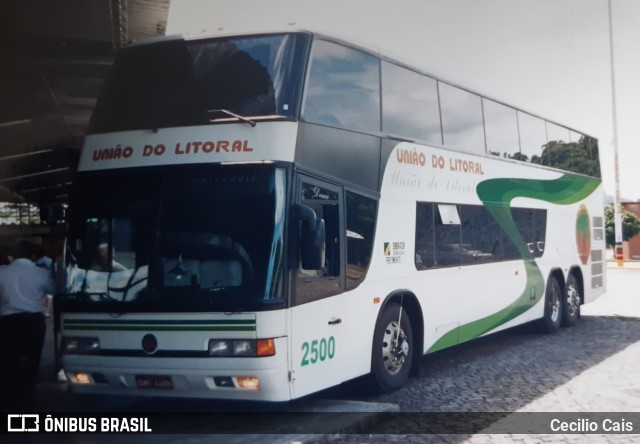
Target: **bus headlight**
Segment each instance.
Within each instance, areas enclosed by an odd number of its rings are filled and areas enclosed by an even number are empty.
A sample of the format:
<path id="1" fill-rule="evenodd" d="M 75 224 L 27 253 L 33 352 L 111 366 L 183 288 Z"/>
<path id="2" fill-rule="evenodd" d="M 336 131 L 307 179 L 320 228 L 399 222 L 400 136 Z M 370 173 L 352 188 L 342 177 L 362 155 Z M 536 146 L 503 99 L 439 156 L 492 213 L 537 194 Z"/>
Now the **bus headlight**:
<path id="1" fill-rule="evenodd" d="M 62 337 L 61 347 L 62 353 L 69 354 L 92 354 L 99 353 L 100 347 L 99 339 L 94 337 Z"/>
<path id="2" fill-rule="evenodd" d="M 233 352 L 234 356 L 256 356 L 256 340 L 236 340 L 232 342 L 234 347 Z"/>
<path id="3" fill-rule="evenodd" d="M 233 340 L 210 340 L 208 345 L 209 355 L 212 356 L 228 356 L 232 355 L 233 345 Z"/>
<path id="4" fill-rule="evenodd" d="M 274 339 L 260 339 L 256 340 L 248 339 L 210 339 L 208 345 L 209 356 L 236 356 L 241 357 L 271 356 L 275 355 L 275 343 Z"/>

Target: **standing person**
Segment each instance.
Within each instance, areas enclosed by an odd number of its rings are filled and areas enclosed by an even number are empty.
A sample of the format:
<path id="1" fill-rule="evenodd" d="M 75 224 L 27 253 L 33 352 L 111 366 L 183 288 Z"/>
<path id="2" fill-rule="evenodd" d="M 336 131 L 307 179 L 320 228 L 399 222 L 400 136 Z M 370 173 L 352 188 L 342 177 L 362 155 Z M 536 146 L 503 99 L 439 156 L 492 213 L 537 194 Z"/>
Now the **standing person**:
<path id="1" fill-rule="evenodd" d="M 47 256 L 44 248 L 41 245 L 36 247 L 33 261 L 35 265 L 39 267 L 48 270 L 51 274 L 53 271 L 53 259 Z M 46 294 L 45 307 L 46 305 L 45 317 L 48 318 L 51 316 L 53 301 L 53 294 Z"/>
<path id="2" fill-rule="evenodd" d="M 109 247 L 107 243 L 102 243 L 98 245 L 97 252 L 96 263 L 91 269 L 95 271 L 112 272 L 123 271 L 127 269 L 126 267 L 115 260 L 115 251 L 112 247 L 111 252 L 111 262 L 109 262 Z"/>
<path id="3" fill-rule="evenodd" d="M 5 253 L 1 251 L 0 252 L 0 267 L 8 265 L 12 262 L 11 261 L 8 255 Z"/>
<path id="4" fill-rule="evenodd" d="M 53 266 L 53 262 L 52 258 L 48 257 L 45 250 L 43 246 L 38 246 L 35 251 L 34 258 L 34 263 L 38 266 L 46 269 L 51 270 Z"/>
<path id="5" fill-rule="evenodd" d="M 54 284 L 50 272 L 37 266 L 22 253 L 19 258 L 15 260 L 9 265 L 0 268 L 0 399 L 0 410 L 9 411 L 32 409 L 45 333 L 45 319 L 44 315 L 46 295 L 54 293 Z"/>

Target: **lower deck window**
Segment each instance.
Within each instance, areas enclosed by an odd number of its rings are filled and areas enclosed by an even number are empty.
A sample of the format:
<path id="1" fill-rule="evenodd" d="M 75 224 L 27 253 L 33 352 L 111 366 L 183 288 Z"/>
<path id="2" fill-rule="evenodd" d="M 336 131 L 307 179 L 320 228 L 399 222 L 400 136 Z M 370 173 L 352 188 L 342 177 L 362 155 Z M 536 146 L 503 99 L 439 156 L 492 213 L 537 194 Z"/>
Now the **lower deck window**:
<path id="1" fill-rule="evenodd" d="M 447 213 L 457 212 L 458 218 L 443 220 L 442 204 L 426 202 L 418 202 L 416 210 L 416 244 L 415 263 L 419 270 L 496 262 L 531 257 L 541 257 L 544 252 L 547 210 L 524 208 L 511 208 L 511 214 L 515 227 L 501 227 L 488 208 L 481 205 L 446 205 Z"/>

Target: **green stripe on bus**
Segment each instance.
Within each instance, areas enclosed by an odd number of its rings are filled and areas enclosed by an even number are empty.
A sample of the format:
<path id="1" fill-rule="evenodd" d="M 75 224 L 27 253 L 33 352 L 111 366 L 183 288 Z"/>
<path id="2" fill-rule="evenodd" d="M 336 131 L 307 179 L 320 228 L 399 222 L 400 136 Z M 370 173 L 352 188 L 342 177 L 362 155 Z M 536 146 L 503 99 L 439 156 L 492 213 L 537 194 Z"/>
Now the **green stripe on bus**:
<path id="1" fill-rule="evenodd" d="M 83 324 L 77 324 L 79 325 L 64 326 L 64 330 L 75 330 L 98 331 L 255 331 L 256 329 L 255 325 L 251 326 L 182 326 L 178 325 L 174 326 L 158 325 L 105 325 Z"/>
<path id="2" fill-rule="evenodd" d="M 478 196 L 494 218 L 517 247 L 524 262 L 527 278 L 527 283 L 524 291 L 514 302 L 496 313 L 453 329 L 442 336 L 429 348 L 428 353 L 476 338 L 498 327 L 522 314 L 535 305 L 544 293 L 544 278 L 525 242 L 517 228 L 511 214 L 511 201 L 518 197 L 525 197 L 560 205 L 567 205 L 577 203 L 592 194 L 600 184 L 600 180 L 567 174 L 555 180 L 545 181 L 529 179 L 491 179 L 479 183 L 476 189 Z"/>
<path id="3" fill-rule="evenodd" d="M 63 322 L 63 330 L 118 331 L 225 331 L 256 331 L 256 321 L 250 319 L 228 320 L 115 320 L 93 319 L 66 319 Z"/>
<path id="4" fill-rule="evenodd" d="M 222 324 L 227 325 L 255 325 L 256 321 L 251 319 L 239 320 L 115 320 L 93 319 L 65 319 L 64 324 L 96 324 L 106 325 L 135 325 L 139 324 L 158 325 L 200 325 L 204 324 L 211 325 L 218 325 Z"/>

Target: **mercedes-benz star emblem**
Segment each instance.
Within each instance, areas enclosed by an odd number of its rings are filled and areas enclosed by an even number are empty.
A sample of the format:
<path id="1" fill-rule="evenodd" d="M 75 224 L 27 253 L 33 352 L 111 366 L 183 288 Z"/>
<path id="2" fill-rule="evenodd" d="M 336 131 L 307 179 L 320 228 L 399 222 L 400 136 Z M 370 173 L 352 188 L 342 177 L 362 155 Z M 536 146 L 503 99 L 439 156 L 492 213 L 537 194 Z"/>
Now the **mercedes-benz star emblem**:
<path id="1" fill-rule="evenodd" d="M 149 354 L 150 354 L 154 353 L 157 349 L 158 344 L 157 339 L 153 334 L 146 334 L 142 339 L 142 347 L 145 352 Z"/>

